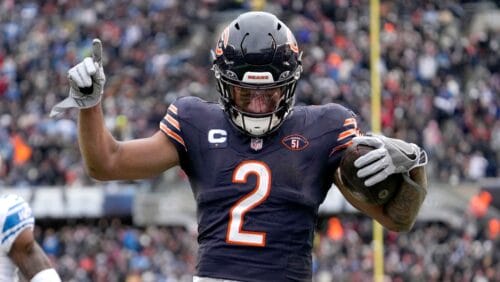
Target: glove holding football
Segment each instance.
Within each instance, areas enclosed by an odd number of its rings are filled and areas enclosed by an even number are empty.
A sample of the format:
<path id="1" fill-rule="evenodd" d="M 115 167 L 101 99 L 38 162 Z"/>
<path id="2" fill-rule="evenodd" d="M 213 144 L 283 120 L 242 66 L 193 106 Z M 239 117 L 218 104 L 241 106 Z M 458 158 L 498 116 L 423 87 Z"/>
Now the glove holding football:
<path id="1" fill-rule="evenodd" d="M 353 138 L 353 145 L 365 145 L 375 148 L 375 149 L 361 156 L 354 161 L 354 166 L 358 168 L 357 177 L 366 179 L 364 183 L 367 186 L 372 186 L 383 181 L 390 175 L 400 173 L 406 173 L 416 167 L 423 166 L 427 163 L 427 155 L 425 151 L 415 144 L 406 142 L 398 139 L 389 138 L 381 135 L 366 135 Z"/>
<path id="2" fill-rule="evenodd" d="M 92 50 L 92 57 L 88 57 L 68 71 L 68 77 L 70 86 L 69 97 L 54 106 L 50 114 L 50 118 L 56 116 L 69 108 L 76 108 L 83 109 L 92 107 L 96 105 L 100 102 L 103 92 L 104 85 L 106 80 L 102 64 L 102 42 L 98 39 L 93 39 Z"/>

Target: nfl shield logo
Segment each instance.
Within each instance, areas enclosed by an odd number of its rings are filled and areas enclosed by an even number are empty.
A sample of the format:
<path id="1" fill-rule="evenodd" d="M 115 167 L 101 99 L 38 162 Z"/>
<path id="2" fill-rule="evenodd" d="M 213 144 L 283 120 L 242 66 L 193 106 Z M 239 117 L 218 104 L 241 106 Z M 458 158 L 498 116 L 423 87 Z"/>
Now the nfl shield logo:
<path id="1" fill-rule="evenodd" d="M 263 139 L 257 138 L 253 138 L 252 137 L 250 146 L 254 151 L 258 151 L 262 149 L 263 145 Z"/>

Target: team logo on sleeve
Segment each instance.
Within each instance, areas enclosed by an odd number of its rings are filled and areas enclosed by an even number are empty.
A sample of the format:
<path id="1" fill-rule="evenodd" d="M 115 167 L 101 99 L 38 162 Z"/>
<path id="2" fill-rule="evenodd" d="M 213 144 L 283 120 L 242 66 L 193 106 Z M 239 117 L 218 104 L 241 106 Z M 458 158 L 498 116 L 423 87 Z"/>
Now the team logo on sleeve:
<path id="1" fill-rule="evenodd" d="M 309 146 L 309 141 L 304 137 L 298 134 L 294 134 L 286 137 L 282 139 L 282 144 L 290 150 L 295 151 L 299 151 L 304 149 Z"/>

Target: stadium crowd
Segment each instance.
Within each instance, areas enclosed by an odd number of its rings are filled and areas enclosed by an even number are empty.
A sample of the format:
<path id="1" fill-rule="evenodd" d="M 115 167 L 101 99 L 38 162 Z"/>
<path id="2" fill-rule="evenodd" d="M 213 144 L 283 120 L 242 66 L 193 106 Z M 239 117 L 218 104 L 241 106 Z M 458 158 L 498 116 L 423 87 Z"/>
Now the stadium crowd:
<path id="1" fill-rule="evenodd" d="M 94 184 L 82 169 L 76 134 L 76 111 L 71 111 L 56 119 L 49 119 L 48 114 L 54 104 L 66 97 L 68 90 L 66 71 L 89 54 L 92 37 L 100 37 L 104 44 L 107 81 L 104 104 L 107 125 L 119 140 L 151 135 L 155 131 L 169 104 L 179 96 L 194 95 L 213 101 L 217 99 L 209 54 L 222 25 L 235 15 L 265 1 L 169 0 L 132 1 L 116 0 L 100 1 L 78 0 L 19 1 L 8 0 L 0 2 L 0 185 L 17 187 L 55 185 L 77 186 Z M 398 0 L 382 2 L 381 43 L 382 113 L 383 133 L 423 145 L 430 154 L 429 174 L 434 180 L 452 183 L 465 180 L 474 181 L 486 176 L 500 177 L 500 23 L 490 22 L 497 30 L 478 26 L 471 10 L 459 1 L 416 1 Z M 36 228 L 37 239 L 55 263 L 63 281 L 190 281 L 196 262 L 196 235 L 181 227 L 131 227 L 116 220 L 102 220 L 95 224 L 73 224 L 56 228 Z M 368 1 L 277 0 L 267 1 L 266 9 L 277 14 L 289 24 L 303 50 L 304 74 L 298 85 L 296 104 L 342 103 L 359 113 L 366 131 L 370 123 L 369 24 Z M 410 234 L 386 233 L 385 272 L 394 281 L 500 281 L 500 236 L 490 236 L 480 221 L 465 215 L 462 227 L 457 228 L 438 223 L 421 224 Z M 371 221 L 365 218 L 342 217 L 339 221 L 330 221 L 315 238 L 314 279 L 319 281 L 368 281 L 372 276 Z M 343 227 L 333 232 L 330 225 Z"/>
<path id="2" fill-rule="evenodd" d="M 76 140 L 76 112 L 71 111 L 56 119 L 48 118 L 51 107 L 66 96 L 68 91 L 66 71 L 89 53 L 92 38 L 101 37 L 105 50 L 105 69 L 107 77 L 104 105 L 106 122 L 119 140 L 147 136 L 156 131 L 169 103 L 180 96 L 195 95 L 213 101 L 217 100 L 209 53 L 223 23 L 236 14 L 266 1 L 161 0 L 141 1 L 90 1 L 84 0 L 18 1 L 6 0 L 0 6 L 0 184 L 10 186 L 85 185 L 94 183 L 83 173 Z M 435 180 L 452 183 L 500 175 L 500 29 L 476 25 L 473 14 L 457 1 L 383 1 L 381 8 L 381 61 L 379 66 L 382 82 L 382 120 L 384 133 L 423 145 L 430 154 L 430 176 Z M 277 14 L 289 24 L 303 50 L 304 74 L 298 85 L 297 104 L 317 104 L 336 102 L 346 105 L 359 113 L 366 131 L 370 123 L 369 24 L 368 1 L 304 1 L 280 0 L 267 2 L 266 9 Z"/>
<path id="3" fill-rule="evenodd" d="M 182 227 L 156 227 L 138 228 L 123 224 L 117 219 L 101 220 L 97 223 L 82 223 L 57 229 L 47 228 L 36 230 L 38 240 L 54 262 L 64 282 L 112 282 L 116 281 L 137 282 L 191 281 L 196 261 L 196 236 Z M 466 217 L 462 226 L 455 228 L 442 223 L 418 223 L 418 227 L 411 233 L 403 234 L 388 232 L 385 237 L 385 274 L 392 281 L 500 281 L 500 232 L 490 235 L 486 226 L 482 225 L 473 217 Z M 372 221 L 365 217 L 351 215 L 328 219 L 317 234 L 313 256 L 314 281 L 320 282 L 341 281 L 371 281 L 373 277 L 373 250 L 371 243 Z"/>
<path id="4" fill-rule="evenodd" d="M 63 227 L 59 229 L 36 229 L 37 239 L 57 267 L 57 270 L 63 281 L 74 282 L 111 282 L 115 281 L 138 282 L 185 281 L 192 281 L 196 259 L 196 236 L 191 234 L 182 227 L 149 227 L 145 229 L 141 229 L 124 225 L 118 219 L 109 220 L 101 220 L 98 224 L 86 223 Z"/>

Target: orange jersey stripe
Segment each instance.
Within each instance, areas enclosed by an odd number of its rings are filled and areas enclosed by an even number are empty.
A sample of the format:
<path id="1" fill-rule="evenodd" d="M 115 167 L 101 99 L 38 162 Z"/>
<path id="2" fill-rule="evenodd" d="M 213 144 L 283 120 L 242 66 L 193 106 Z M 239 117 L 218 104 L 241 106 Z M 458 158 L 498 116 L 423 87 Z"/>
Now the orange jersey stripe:
<path id="1" fill-rule="evenodd" d="M 176 115 L 178 115 L 178 111 L 176 106 L 172 104 L 168 107 L 168 111 L 169 110 Z"/>
<path id="2" fill-rule="evenodd" d="M 170 115 L 168 113 L 165 117 L 165 118 L 170 125 L 171 125 L 179 131 L 181 131 L 179 122 L 174 118 Z"/>
<path id="3" fill-rule="evenodd" d="M 335 152 L 336 152 L 340 150 L 344 149 L 352 145 L 353 143 L 353 141 L 351 140 L 344 144 L 337 146 L 334 148 L 332 150 L 330 154 L 331 157 Z"/>
<path id="4" fill-rule="evenodd" d="M 182 145 L 183 145 L 187 152 L 187 149 L 184 142 L 183 138 L 168 128 L 165 124 L 161 123 L 160 124 L 160 129 L 166 134 L 170 137 L 172 138 Z"/>
<path id="5" fill-rule="evenodd" d="M 166 134 L 168 135 L 168 127 L 164 124 L 160 122 L 159 127 L 160 125 L 160 130 L 161 130 Z"/>
<path id="6" fill-rule="evenodd" d="M 356 129 L 349 129 L 344 131 L 339 134 L 337 141 L 340 141 L 345 139 L 350 136 L 355 135 L 353 136 L 358 136 L 358 130 Z"/>
<path id="7" fill-rule="evenodd" d="M 346 126 L 350 125 L 354 125 L 354 127 L 357 127 L 357 123 L 355 118 L 348 118 L 347 120 L 346 118 L 343 125 Z"/>

